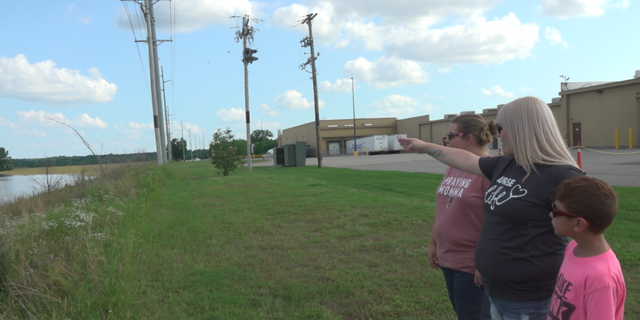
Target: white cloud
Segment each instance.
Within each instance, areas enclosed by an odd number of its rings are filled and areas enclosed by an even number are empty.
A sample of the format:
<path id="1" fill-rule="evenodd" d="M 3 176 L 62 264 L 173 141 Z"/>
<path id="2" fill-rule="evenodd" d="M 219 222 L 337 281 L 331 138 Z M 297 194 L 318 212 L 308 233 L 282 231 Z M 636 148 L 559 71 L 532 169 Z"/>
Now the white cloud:
<path id="1" fill-rule="evenodd" d="M 226 109 L 221 109 L 215 113 L 220 117 L 222 121 L 226 123 L 231 122 L 246 122 L 245 115 L 245 110 L 240 109 L 236 108 L 232 108 L 228 110 Z"/>
<path id="2" fill-rule="evenodd" d="M 450 67 L 446 67 L 444 68 L 438 68 L 438 72 L 441 73 L 443 73 L 448 74 L 452 72 L 452 69 Z"/>
<path id="3" fill-rule="evenodd" d="M 520 89 L 524 92 L 528 92 L 533 90 L 529 87 L 527 86 L 526 86 Z"/>
<path id="4" fill-rule="evenodd" d="M 76 118 L 75 119 L 75 124 L 79 126 L 80 127 L 97 128 L 101 129 L 105 129 L 109 126 L 107 124 L 97 117 L 96 118 L 92 118 L 86 114 L 82 114 L 82 115 Z"/>
<path id="5" fill-rule="evenodd" d="M 101 77 L 99 70 L 95 68 L 89 69 L 90 76 L 83 75 L 77 70 L 62 68 L 56 68 L 56 63 L 50 60 L 30 64 L 25 55 L 19 54 L 14 58 L 0 57 L 0 97 L 7 97 L 30 101 L 39 101 L 63 104 L 92 103 L 107 102 L 111 100 L 116 93 L 117 87 L 114 83 L 109 83 Z"/>
<path id="6" fill-rule="evenodd" d="M 151 123 L 145 123 L 129 122 L 128 124 L 128 128 L 129 128 L 137 130 L 154 130 L 154 125 Z"/>
<path id="7" fill-rule="evenodd" d="M 398 87 L 406 85 L 418 84 L 427 82 L 428 74 L 415 62 L 407 60 L 403 60 L 392 57 L 391 58 L 383 57 L 375 62 L 371 62 L 361 57 L 355 60 L 349 61 L 344 65 L 345 73 L 354 75 L 357 79 L 361 79 L 371 87 L 377 89 L 382 89 L 392 87 Z"/>
<path id="8" fill-rule="evenodd" d="M 352 79 L 337 79 L 333 85 L 330 81 L 325 81 L 321 82 L 319 88 L 321 92 L 326 93 L 336 93 L 351 92 L 352 88 Z"/>
<path id="9" fill-rule="evenodd" d="M 67 6 L 67 11 L 65 14 L 66 17 L 71 17 L 75 20 L 81 23 L 86 25 L 90 23 L 91 23 L 92 19 L 93 18 L 89 17 L 88 12 L 81 9 L 77 6 L 78 1 L 75 1 L 75 2 Z"/>
<path id="10" fill-rule="evenodd" d="M 337 40 L 339 47 L 346 47 L 349 42 L 345 39 L 339 40 L 342 30 L 343 22 L 334 10 L 334 5 L 329 1 L 322 1 L 315 7 L 310 8 L 299 4 L 293 4 L 287 7 L 283 7 L 276 10 L 272 17 L 272 23 L 284 28 L 289 28 L 296 25 L 300 31 L 305 32 L 309 29 L 307 25 L 299 25 L 299 22 L 306 18 L 309 13 L 317 13 L 317 15 L 313 20 L 313 34 L 315 43 L 321 45 L 328 45 Z"/>
<path id="11" fill-rule="evenodd" d="M 293 90 L 289 90 L 275 97 L 275 102 L 279 105 L 280 109 L 287 110 L 297 110 L 314 109 L 314 103 L 309 101 L 305 98 L 304 98 L 300 92 Z M 324 101 L 319 100 L 318 105 L 321 110 L 324 106 Z"/>
<path id="12" fill-rule="evenodd" d="M 365 107 L 367 109 L 372 109 L 375 110 L 367 115 L 370 117 L 398 117 L 412 115 L 418 112 L 427 112 L 432 110 L 432 106 L 429 104 L 421 104 L 419 100 L 409 97 L 395 94 L 386 97 L 382 100 L 374 102 L 374 103 Z"/>
<path id="13" fill-rule="evenodd" d="M 579 17 L 598 16 L 604 14 L 604 5 L 610 0 L 543 0 L 541 6 L 542 13 L 548 16 L 564 19 L 564 18 Z"/>
<path id="14" fill-rule="evenodd" d="M 522 24 L 515 14 L 511 13 L 501 19 L 488 21 L 483 17 L 479 17 L 460 25 L 455 25 L 438 29 L 414 30 L 396 28 L 387 31 L 381 30 L 372 30 L 377 33 L 381 31 L 387 34 L 387 40 L 379 47 L 390 54 L 395 55 L 401 58 L 415 61 L 434 62 L 446 64 L 467 63 L 499 63 L 517 58 L 524 58 L 530 55 L 530 51 L 538 40 L 539 27 L 534 23 Z M 366 39 L 371 36 L 378 38 L 375 33 L 360 35 Z"/>
<path id="15" fill-rule="evenodd" d="M 18 127 L 17 127 L 12 130 L 12 134 L 13 136 L 34 137 L 45 137 L 48 135 L 44 132 L 39 130 L 33 129 L 30 130 Z"/>
<path id="16" fill-rule="evenodd" d="M 515 96 L 511 93 L 506 91 L 498 85 L 497 85 L 492 87 L 488 90 L 482 89 L 481 90 L 485 96 L 492 97 L 496 96 L 505 97 L 511 97 Z"/>
<path id="17" fill-rule="evenodd" d="M 69 123 L 69 120 L 61 113 L 56 113 L 54 114 L 43 111 L 34 111 L 32 110 L 28 112 L 22 111 L 18 111 L 17 115 L 21 120 L 22 122 L 27 123 L 34 123 L 39 125 L 43 127 L 50 127 L 58 124 L 48 119 L 51 118 L 56 119 L 63 123 Z"/>
<path id="18" fill-rule="evenodd" d="M 394 2 L 377 0 L 370 1 L 360 0 L 347 1 L 335 0 L 314 0 L 312 5 L 306 6 L 295 4 L 278 9 L 273 15 L 273 19 L 278 26 L 289 28 L 310 12 L 317 12 L 318 16 L 314 20 L 314 37 L 317 43 L 326 45 L 333 44 L 337 49 L 351 45 L 373 51 L 383 51 L 386 55 L 414 61 L 454 64 L 459 63 L 498 63 L 517 58 L 527 57 L 538 39 L 539 27 L 534 23 L 521 23 L 515 14 L 511 13 L 502 18 L 489 21 L 482 15 L 500 0 L 405 0 L 401 6 Z"/>
<path id="19" fill-rule="evenodd" d="M 622 0 L 622 1 L 614 3 L 613 2 L 610 6 L 617 9 L 624 10 L 630 5 L 630 1 L 628 0 Z"/>
<path id="20" fill-rule="evenodd" d="M 567 42 L 563 40 L 560 31 L 554 28 L 550 27 L 546 27 L 545 32 L 545 36 L 551 45 L 560 45 L 564 47 L 564 48 L 568 48 L 569 46 Z"/>
<path id="21" fill-rule="evenodd" d="M 225 25 L 230 26 L 234 21 L 228 17 L 235 16 L 242 16 L 246 14 L 252 17 L 262 17 L 263 15 L 260 11 L 261 3 L 244 0 L 182 0 L 178 2 L 159 1 L 153 6 L 157 28 L 165 32 L 170 30 L 170 23 L 174 21 L 175 31 L 179 33 L 196 31 L 212 25 Z M 131 30 L 131 25 L 124 8 L 117 13 L 117 26 L 124 29 Z M 134 27 L 137 27 L 137 23 L 138 19 L 144 21 L 139 9 L 135 7 L 138 5 L 132 2 L 129 8 Z"/>
<path id="22" fill-rule="evenodd" d="M 266 104 L 261 104 L 258 110 L 258 112 L 260 112 L 268 115 L 269 116 L 274 117 L 277 115 L 275 109 L 270 106 Z"/>

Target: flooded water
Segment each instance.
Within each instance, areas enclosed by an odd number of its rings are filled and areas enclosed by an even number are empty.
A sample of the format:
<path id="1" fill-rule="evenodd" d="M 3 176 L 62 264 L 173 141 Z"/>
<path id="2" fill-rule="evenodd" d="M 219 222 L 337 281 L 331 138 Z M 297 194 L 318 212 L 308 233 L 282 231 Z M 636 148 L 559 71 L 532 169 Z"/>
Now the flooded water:
<path id="1" fill-rule="evenodd" d="M 46 183 L 47 175 L 30 175 L 26 176 L 20 175 L 4 175 L 0 174 L 0 203 L 13 201 L 18 196 L 22 195 L 27 196 L 31 196 L 42 192 Z M 56 175 L 49 175 L 49 181 L 56 182 L 60 181 L 59 185 L 63 186 L 67 184 L 72 184 L 76 175 L 74 174 L 58 174 Z"/>

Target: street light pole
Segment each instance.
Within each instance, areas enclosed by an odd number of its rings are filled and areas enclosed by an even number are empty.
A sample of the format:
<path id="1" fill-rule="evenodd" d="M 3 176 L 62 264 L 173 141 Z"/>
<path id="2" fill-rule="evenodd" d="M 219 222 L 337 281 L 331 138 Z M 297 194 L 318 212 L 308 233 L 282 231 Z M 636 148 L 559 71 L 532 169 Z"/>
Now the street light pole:
<path id="1" fill-rule="evenodd" d="M 357 146 L 356 135 L 356 129 L 355 110 L 355 102 L 354 85 L 354 81 L 353 77 L 351 77 L 352 87 L 352 95 L 353 115 L 353 119 L 354 139 L 354 151 L 353 155 L 356 156 L 358 156 Z"/>

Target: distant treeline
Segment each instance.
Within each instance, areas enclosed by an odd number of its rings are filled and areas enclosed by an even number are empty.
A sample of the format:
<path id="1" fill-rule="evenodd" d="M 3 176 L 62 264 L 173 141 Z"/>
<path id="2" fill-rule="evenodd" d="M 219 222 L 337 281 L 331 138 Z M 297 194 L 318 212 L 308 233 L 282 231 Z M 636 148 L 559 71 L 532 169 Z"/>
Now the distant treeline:
<path id="1" fill-rule="evenodd" d="M 51 166 L 65 166 L 98 164 L 98 159 L 93 155 L 89 155 L 85 156 L 73 156 L 69 157 L 65 156 L 49 157 L 45 158 L 23 159 L 12 159 L 13 167 L 16 168 L 29 168 Z M 156 160 L 156 152 L 149 152 L 147 153 L 123 154 L 106 154 L 100 156 L 102 163 L 120 163 L 137 162 L 152 161 Z"/>

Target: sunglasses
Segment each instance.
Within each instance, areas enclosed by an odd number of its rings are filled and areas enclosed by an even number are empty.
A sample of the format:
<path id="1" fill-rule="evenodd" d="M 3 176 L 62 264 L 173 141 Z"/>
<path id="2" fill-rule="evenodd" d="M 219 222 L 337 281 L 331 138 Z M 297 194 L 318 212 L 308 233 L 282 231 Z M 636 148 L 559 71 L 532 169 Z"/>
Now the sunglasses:
<path id="1" fill-rule="evenodd" d="M 446 136 L 449 139 L 447 140 L 452 140 L 454 136 L 459 136 L 461 137 L 465 135 L 465 133 L 456 133 L 448 132 Z"/>
<path id="2" fill-rule="evenodd" d="M 554 218 L 558 216 L 565 216 L 573 218 L 581 218 L 585 220 L 596 224 L 600 224 L 600 222 L 596 221 L 596 220 L 581 216 L 570 213 L 564 211 L 558 210 L 556 205 L 554 202 L 552 205 L 552 215 Z"/>
<path id="3" fill-rule="evenodd" d="M 500 134 L 503 128 L 499 123 L 496 123 L 496 127 L 497 127 L 498 134 Z"/>

